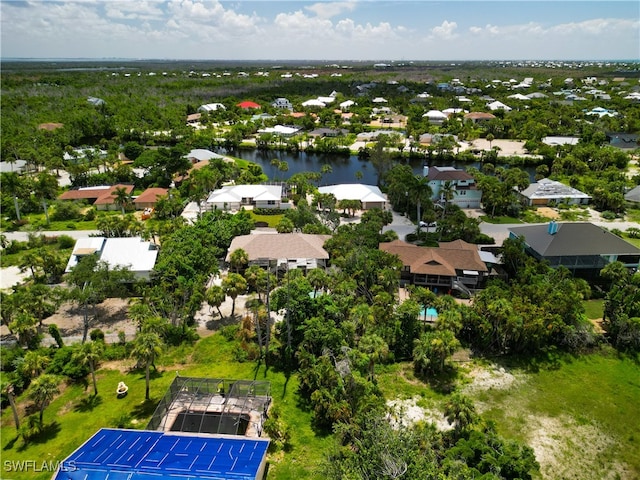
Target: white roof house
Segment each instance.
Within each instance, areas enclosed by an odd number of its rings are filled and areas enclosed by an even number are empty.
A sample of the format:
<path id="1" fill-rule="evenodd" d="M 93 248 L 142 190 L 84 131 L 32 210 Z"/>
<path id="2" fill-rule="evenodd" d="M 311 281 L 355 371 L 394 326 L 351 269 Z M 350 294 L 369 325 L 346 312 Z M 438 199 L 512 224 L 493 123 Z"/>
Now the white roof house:
<path id="1" fill-rule="evenodd" d="M 341 102 L 339 105 L 342 110 L 347 109 L 356 104 L 357 103 L 352 100 L 348 100 Z"/>
<path id="2" fill-rule="evenodd" d="M 507 98 L 512 99 L 527 101 L 531 99 L 527 96 L 519 93 L 517 93 L 507 97 Z"/>
<path id="3" fill-rule="evenodd" d="M 198 162 L 206 160 L 210 160 L 214 158 L 222 158 L 222 156 L 211 151 L 206 149 L 192 149 L 189 153 L 184 156 L 184 158 L 187 158 L 193 161 Z"/>
<path id="4" fill-rule="evenodd" d="M 446 114 L 441 111 L 437 110 L 431 110 L 421 116 L 428 118 L 429 123 L 436 124 L 442 124 L 448 117 Z"/>
<path id="5" fill-rule="evenodd" d="M 590 196 L 574 188 L 556 181 L 545 178 L 535 183 L 530 184 L 527 188 L 519 193 L 529 206 L 540 206 L 547 205 L 552 202 L 559 202 L 571 204 L 588 204 L 591 199 Z"/>
<path id="6" fill-rule="evenodd" d="M 100 261 L 106 262 L 111 267 L 128 267 L 137 278 L 149 279 L 150 273 L 154 268 L 159 251 L 158 246 L 139 237 L 109 238 L 99 237 L 78 238 L 66 267 L 65 272 L 71 271 L 85 255 L 97 255 Z"/>
<path id="7" fill-rule="evenodd" d="M 344 200 L 361 200 L 363 209 L 379 208 L 384 209 L 386 205 L 387 199 L 377 186 L 362 184 L 339 184 L 327 186 L 319 187 L 318 191 L 323 194 L 333 194 L 337 201 Z"/>
<path id="8" fill-rule="evenodd" d="M 234 185 L 232 186 L 226 186 L 212 192 L 206 200 L 206 208 L 213 210 L 238 210 L 243 207 L 252 206 L 259 208 L 266 208 L 285 209 L 290 208 L 290 203 L 282 201 L 283 194 L 281 185 Z"/>
<path id="9" fill-rule="evenodd" d="M 510 111 L 513 109 L 500 101 L 495 101 L 490 103 L 486 105 L 489 109 L 493 111 L 501 109 L 505 111 Z"/>
<path id="10" fill-rule="evenodd" d="M 278 135 L 284 136 L 286 137 L 294 135 L 301 130 L 299 127 L 286 126 L 282 125 L 277 125 L 273 127 L 268 127 L 258 130 L 258 133 L 272 133 Z"/>
<path id="11" fill-rule="evenodd" d="M 327 105 L 321 101 L 317 99 L 311 99 L 302 103 L 303 108 L 304 107 L 311 107 L 309 106 L 316 107 L 324 107 Z"/>
<path id="12" fill-rule="evenodd" d="M 372 100 L 372 103 L 388 103 L 386 99 L 382 97 L 377 97 Z"/>
<path id="13" fill-rule="evenodd" d="M 200 111 L 208 112 L 220 110 L 226 110 L 226 108 L 223 104 L 219 103 L 211 103 L 209 104 L 205 104 L 201 105 L 198 109 Z"/>

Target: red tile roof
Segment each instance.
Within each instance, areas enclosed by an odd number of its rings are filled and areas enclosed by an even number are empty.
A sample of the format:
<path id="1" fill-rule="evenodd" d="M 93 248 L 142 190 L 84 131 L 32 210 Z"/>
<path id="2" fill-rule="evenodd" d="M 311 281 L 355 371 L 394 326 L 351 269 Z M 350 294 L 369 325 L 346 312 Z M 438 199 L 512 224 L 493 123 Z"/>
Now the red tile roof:
<path id="1" fill-rule="evenodd" d="M 404 265 L 410 267 L 411 273 L 447 276 L 455 276 L 457 270 L 487 271 L 487 267 L 481 260 L 476 246 L 460 240 L 452 242 L 444 242 L 438 247 L 421 247 L 398 240 L 387 243 L 381 243 L 378 248 L 393 255 L 397 255 Z"/>
<path id="2" fill-rule="evenodd" d="M 244 101 L 239 103 L 238 102 L 237 106 L 244 109 L 255 108 L 261 108 L 260 105 L 254 102 L 250 101 Z"/>
<path id="3" fill-rule="evenodd" d="M 155 203 L 159 197 L 168 195 L 168 189 L 164 188 L 159 188 L 156 187 L 152 188 L 148 188 L 137 197 L 133 202 L 134 204 L 139 203 Z"/>
<path id="4" fill-rule="evenodd" d="M 109 204 L 113 203 L 114 196 L 113 193 L 118 188 L 124 187 L 127 193 L 130 195 L 134 188 L 133 185 L 127 185 L 117 184 L 119 185 L 97 187 L 93 187 L 74 189 L 65 192 L 58 197 L 61 200 L 94 200 L 94 204 Z"/>

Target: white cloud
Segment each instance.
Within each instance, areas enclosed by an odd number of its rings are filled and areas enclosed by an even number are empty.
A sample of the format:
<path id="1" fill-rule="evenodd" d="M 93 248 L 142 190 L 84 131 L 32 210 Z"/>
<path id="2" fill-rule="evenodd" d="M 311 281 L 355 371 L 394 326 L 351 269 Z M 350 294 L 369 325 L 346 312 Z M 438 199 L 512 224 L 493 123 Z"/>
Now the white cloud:
<path id="1" fill-rule="evenodd" d="M 341 14 L 344 12 L 349 12 L 353 11 L 356 7 L 356 2 L 350 1 L 352 2 L 328 2 L 316 3 L 310 6 L 306 6 L 305 9 L 314 13 L 321 18 L 330 18 Z"/>
<path id="2" fill-rule="evenodd" d="M 450 22 L 446 20 L 441 23 L 442 24 L 431 29 L 431 35 L 434 37 L 444 39 L 451 39 L 456 37 L 458 35 L 454 32 L 457 28 L 457 22 Z"/>

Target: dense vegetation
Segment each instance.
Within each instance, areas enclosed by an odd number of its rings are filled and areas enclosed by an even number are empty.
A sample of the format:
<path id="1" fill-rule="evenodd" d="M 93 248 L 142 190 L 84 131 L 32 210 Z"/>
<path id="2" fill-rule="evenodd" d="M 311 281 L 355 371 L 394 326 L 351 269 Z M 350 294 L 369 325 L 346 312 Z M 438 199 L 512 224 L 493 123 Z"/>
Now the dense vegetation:
<path id="1" fill-rule="evenodd" d="M 461 140 L 511 138 L 526 140 L 541 177 L 552 176 L 591 193 L 597 208 L 621 216 L 628 207 L 621 194 L 640 179 L 624 174 L 632 155 L 605 145 L 606 131 L 639 132 L 640 108 L 613 96 L 610 105 L 625 114 L 585 123 L 581 109 L 598 105 L 594 98 L 575 106 L 538 100 L 479 127 L 454 116 L 439 127 L 424 120 L 425 106 L 411 101 L 418 92 L 430 92 L 429 108 L 443 108 L 459 102 L 457 95 L 421 78 L 422 73 L 352 71 L 342 77 L 294 78 L 220 76 L 203 78 L 175 69 L 164 75 L 113 75 L 102 72 L 70 73 L 46 69 L 3 72 L 2 158 L 28 161 L 27 174 L 2 173 L 3 227 L 24 228 L 23 215 L 42 211 L 41 227 L 56 221 L 93 221 L 103 236 L 141 236 L 158 241 L 161 250 L 149 284 L 134 282 L 131 273 L 88 258 L 63 277 L 70 240 L 33 235 L 26 245 L 3 238 L 3 254 L 20 255 L 15 262 L 32 275 L 28 282 L 2 295 L 2 321 L 17 339 L 16 347 L 2 349 L 2 400 L 14 415 L 3 415 L 3 450 L 15 459 L 50 444 L 69 454 L 84 437 L 74 434 L 64 445 L 61 440 L 77 421 L 91 430 L 103 425 L 142 428 L 170 379 L 161 369 L 184 368 L 192 375 L 209 376 L 214 365 L 229 377 L 263 374 L 283 392 L 266 428 L 273 440 L 274 478 L 535 478 L 541 468 L 526 440 L 491 420 L 500 415 L 483 413 L 464 389 L 463 372 L 450 358 L 463 347 L 481 359 L 510 359 L 553 368 L 555 359 L 609 352 L 637 361 L 640 350 L 639 275 L 614 262 L 603 271 L 597 289 L 563 269 L 552 269 L 525 256 L 521 243 L 509 240 L 502 247 L 507 275 L 465 302 L 418 287 L 408 288 L 408 298 L 399 298 L 400 261 L 377 247 L 398 237 L 382 228 L 391 222 L 391 213 L 372 209 L 354 223 L 340 224 L 361 206 L 316 192 L 323 172 L 300 173 L 287 179 L 294 207 L 278 214 L 277 231 L 333 234 L 325 246 L 331 257 L 331 268 L 307 272 L 249 266 L 246 251 L 232 251 L 227 271 L 218 285 L 207 282 L 217 274 L 233 238 L 250 232 L 256 226 L 249 213 L 199 212 L 193 224 L 178 216 L 187 200 L 199 203 L 224 182 L 259 183 L 267 178 L 258 166 L 217 160 L 187 175 L 191 163 L 183 156 L 190 148 L 238 148 L 251 136 L 256 148 L 302 148 L 309 143 L 308 135 L 287 139 L 257 135 L 258 127 L 297 123 L 308 131 L 319 126 L 348 130 L 341 137 L 313 144 L 316 149 L 339 152 L 375 118 L 372 97 L 384 95 L 395 112 L 408 116 L 405 136 L 415 139 L 424 133 L 455 134 Z M 382 137 L 359 153 L 372 163 L 395 210 L 438 227 L 433 232 L 417 230 L 415 240 L 427 244 L 461 239 L 482 244 L 478 220 L 467 218 L 445 190 L 439 206 L 432 203 L 429 187 L 403 161 L 412 155 L 468 161 L 470 153 L 457 153 L 451 140 L 426 148 L 410 142 L 408 152 L 398 144 L 402 136 L 397 132 Z M 157 203 L 154 219 L 143 224 L 131 214 L 131 199 L 123 189 L 115 195 L 119 212 L 98 213 L 92 208 L 58 201 L 57 169 L 68 170 L 73 186 L 131 182 L 137 191 L 150 186 L 175 187 Z M 484 153 L 482 171 L 471 170 L 484 193 L 483 205 L 488 216 L 522 214 L 515 192 L 529 185 L 520 158 L 501 160 L 493 149 Z M 422 395 L 440 397 L 436 407 L 451 427 L 441 430 L 426 422 L 396 425 L 388 418 L 402 414 L 388 407 L 395 394 L 386 387 L 400 371 Z M 89 316 L 108 297 L 130 298 L 128 314 L 137 327 L 134 341 L 105 342 L 103 331 L 89 331 Z M 135 359 L 127 381 L 146 383 L 133 397 L 137 403 L 119 416 L 97 391 L 112 390 L 120 374 L 100 367 L 101 361 Z M 65 301 L 74 301 L 84 314 L 84 338 L 80 344 L 67 345 L 54 324 L 47 327 L 53 346 L 43 348 L 44 322 Z M 365 82 L 376 82 L 359 101 L 348 126 L 331 108 L 318 111 L 299 107 L 308 96 L 336 91 L 338 100 L 352 97 Z M 254 120 L 235 104 L 247 97 L 266 105 L 285 94 L 305 116 L 294 120 L 265 105 L 272 118 Z M 227 326 L 208 338 L 197 338 L 195 314 L 208 304 L 212 319 L 224 316 L 220 308 L 227 298 L 233 300 Z M 597 332 L 585 314 L 584 302 L 599 291 L 604 298 L 604 333 Z M 185 125 L 186 116 L 212 100 L 224 102 L 228 109 L 202 115 L 200 131 Z M 480 89 L 497 73 L 469 66 L 464 85 Z M 540 142 L 546 134 L 581 136 L 577 146 L 552 148 Z M 315 464 L 296 467 L 286 459 L 305 460 L 303 436 L 311 437 Z M 432 324 L 420 320 L 426 308 L 436 308 L 439 318 Z M 548 72 L 514 71 L 499 74 L 547 78 Z M 564 77 L 556 73 L 545 92 L 564 87 Z M 38 124 L 55 121 L 65 125 L 52 131 L 38 129 Z M 500 83 L 491 94 L 500 99 L 512 92 Z M 101 148 L 106 153 L 76 153 L 75 146 Z M 237 316 L 236 298 L 250 297 Z M 88 104 L 86 96 L 103 98 L 104 105 Z M 632 456 L 624 456 L 629 468 L 640 470 Z M 454 79 L 454 72 L 439 72 L 442 81 Z M 469 108 L 483 109 L 485 104 L 476 99 Z M 86 418 L 99 411 L 105 419 Z M 273 311 L 283 318 L 274 324 Z"/>

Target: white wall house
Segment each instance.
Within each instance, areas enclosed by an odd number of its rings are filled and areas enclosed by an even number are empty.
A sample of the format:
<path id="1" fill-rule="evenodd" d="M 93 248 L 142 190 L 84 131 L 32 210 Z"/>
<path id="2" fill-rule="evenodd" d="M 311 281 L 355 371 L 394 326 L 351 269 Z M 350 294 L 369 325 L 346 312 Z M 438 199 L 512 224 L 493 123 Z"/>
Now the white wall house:
<path id="1" fill-rule="evenodd" d="M 111 238 L 97 237 L 78 238 L 64 272 L 70 272 L 85 255 L 97 255 L 100 261 L 106 262 L 111 267 L 127 267 L 132 271 L 136 278 L 148 280 L 156 262 L 159 251 L 159 247 L 154 243 L 146 241 L 139 237 Z"/>
<path id="2" fill-rule="evenodd" d="M 281 185 L 236 185 L 232 186 L 226 186 L 212 192 L 206 200 L 205 208 L 209 210 L 239 210 L 243 207 L 268 208 L 277 209 L 288 209 L 292 205 L 287 201 L 283 200 L 283 193 Z"/>

